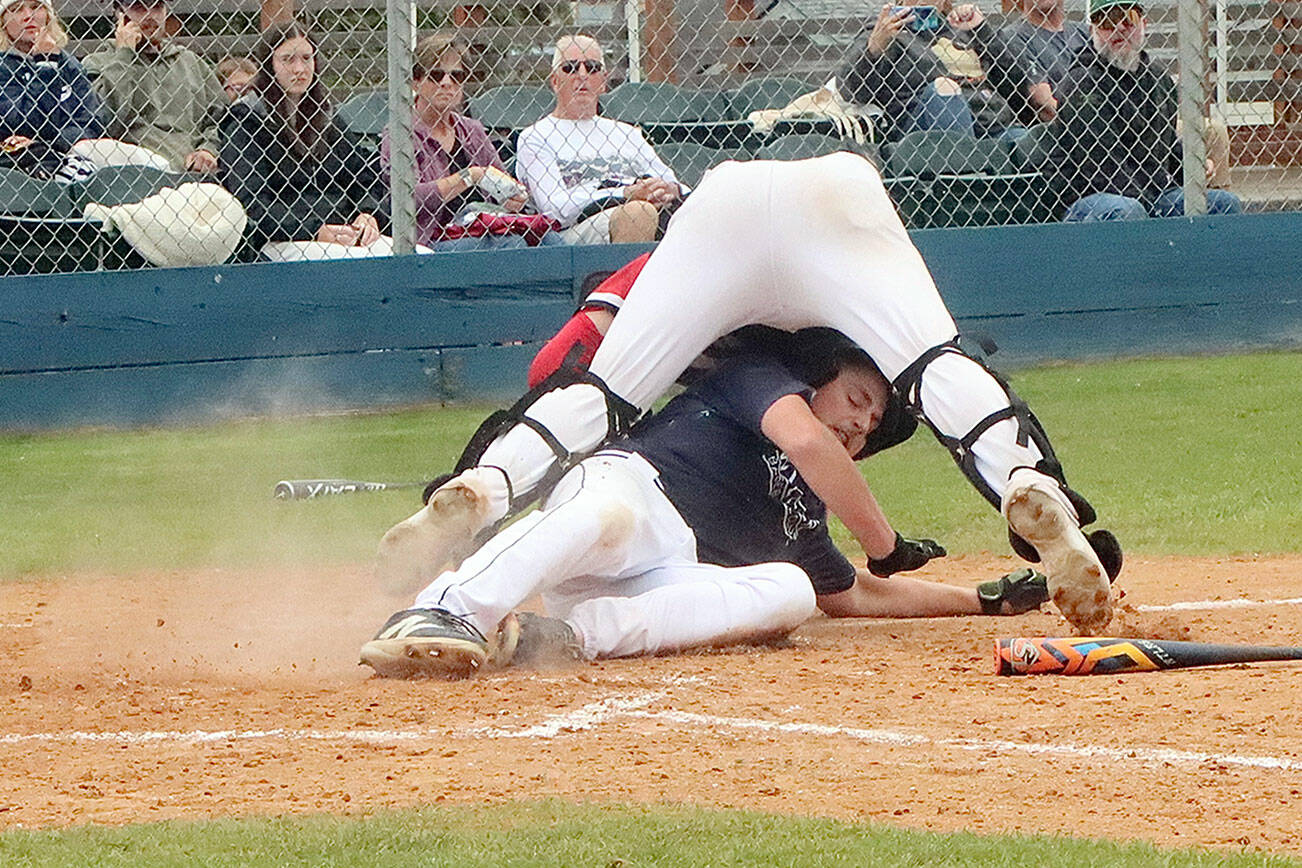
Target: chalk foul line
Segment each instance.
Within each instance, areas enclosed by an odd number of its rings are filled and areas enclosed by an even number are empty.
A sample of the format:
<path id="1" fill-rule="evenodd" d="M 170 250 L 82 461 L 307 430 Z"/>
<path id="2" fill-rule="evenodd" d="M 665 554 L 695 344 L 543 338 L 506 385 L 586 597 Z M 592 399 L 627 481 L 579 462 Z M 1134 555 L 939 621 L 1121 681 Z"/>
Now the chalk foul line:
<path id="1" fill-rule="evenodd" d="M 1177 602 L 1168 604 L 1149 604 L 1134 606 L 1136 610 L 1141 612 L 1160 611 L 1205 610 L 1302 605 L 1302 597 L 1260 600 L 1242 599 L 1190 601 Z"/>
<path id="2" fill-rule="evenodd" d="M 822 737 L 847 738 L 869 744 L 908 748 L 933 746 L 944 749 L 1103 761 L 1121 764 L 1167 765 L 1172 764 L 1214 765 L 1287 772 L 1302 772 L 1302 760 L 1280 756 L 1245 755 L 1183 749 L 1042 743 L 960 737 L 936 737 L 896 730 L 719 716 L 672 710 L 651 710 L 647 707 L 668 696 L 667 689 L 611 697 L 545 718 L 540 723 L 518 727 L 481 727 L 464 730 L 436 729 L 410 730 L 226 730 L 82 732 L 0 734 L 0 746 L 39 743 L 107 743 L 140 745 L 162 743 L 204 743 L 256 740 L 363 743 L 445 740 L 450 737 L 499 739 L 506 738 L 549 739 L 584 731 L 622 719 L 642 719 L 707 730 L 736 730 Z"/>

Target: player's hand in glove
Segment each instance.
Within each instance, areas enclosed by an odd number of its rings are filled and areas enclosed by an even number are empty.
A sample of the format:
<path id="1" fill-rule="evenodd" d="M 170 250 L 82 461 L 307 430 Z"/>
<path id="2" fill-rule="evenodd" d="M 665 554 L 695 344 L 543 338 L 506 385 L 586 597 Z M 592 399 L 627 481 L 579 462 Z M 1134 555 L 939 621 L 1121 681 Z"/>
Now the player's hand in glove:
<path id="1" fill-rule="evenodd" d="M 880 559 L 869 559 L 867 565 L 870 572 L 877 577 L 885 578 L 897 572 L 910 571 L 920 568 L 932 559 L 945 556 L 947 553 L 943 546 L 930 539 L 913 540 L 904 538 L 897 532 L 894 550 L 887 556 Z"/>

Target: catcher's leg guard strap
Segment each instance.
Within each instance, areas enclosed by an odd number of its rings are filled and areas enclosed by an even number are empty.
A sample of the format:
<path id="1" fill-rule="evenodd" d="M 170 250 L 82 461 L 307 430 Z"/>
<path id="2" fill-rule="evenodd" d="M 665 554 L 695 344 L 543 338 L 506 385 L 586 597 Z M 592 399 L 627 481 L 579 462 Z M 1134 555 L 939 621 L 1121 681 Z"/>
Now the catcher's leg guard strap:
<path id="1" fill-rule="evenodd" d="M 562 368 L 546 378 L 507 409 L 494 412 L 479 427 L 458 459 L 454 473 L 460 473 L 480 464 L 488 447 L 507 432 L 521 424 L 535 433 L 555 458 L 541 481 L 528 492 L 514 492 L 509 474 L 505 469 L 509 499 L 508 515 L 513 515 L 550 490 L 558 480 L 586 454 L 572 453 L 547 425 L 530 416 L 527 411 L 545 394 L 574 385 L 588 385 L 596 387 L 603 395 L 607 425 L 606 437 L 622 434 L 632 426 L 640 414 L 636 407 L 611 391 L 600 377 L 589 372 Z"/>
<path id="2" fill-rule="evenodd" d="M 893 384 L 908 404 L 918 412 L 940 442 L 945 445 L 964 474 L 974 486 L 996 509 L 1000 508 L 1000 494 L 978 473 L 973 448 L 977 442 L 992 426 L 1011 418 L 1017 422 L 1016 442 L 1022 447 L 1032 442 L 1042 457 L 1035 467 L 1065 484 L 1062 470 L 1045 431 L 1023 400 L 1012 390 L 1006 380 L 979 359 L 966 352 L 956 339 L 927 350 L 898 376 Z M 977 365 L 993 379 L 1007 396 L 1008 405 L 985 416 L 962 436 L 943 433 L 928 417 L 922 405 L 922 381 L 926 368 L 946 353 L 961 356 Z"/>

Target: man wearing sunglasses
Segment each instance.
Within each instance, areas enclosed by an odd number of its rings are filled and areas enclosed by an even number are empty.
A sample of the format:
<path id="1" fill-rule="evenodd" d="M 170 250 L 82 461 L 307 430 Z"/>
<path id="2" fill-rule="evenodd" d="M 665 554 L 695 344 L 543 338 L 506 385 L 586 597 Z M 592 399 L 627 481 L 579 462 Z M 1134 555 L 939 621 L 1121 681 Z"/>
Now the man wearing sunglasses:
<path id="1" fill-rule="evenodd" d="M 1137 219 L 1184 215 L 1184 199 L 1181 184 L 1181 149 L 1176 128 L 1177 104 L 1175 87 L 1167 72 L 1150 60 L 1145 50 L 1148 22 L 1142 6 L 1134 0 L 1091 0 L 1089 8 L 1091 44 L 1081 50 L 1062 84 L 1061 109 L 1050 130 L 1050 149 L 1044 171 L 1051 176 L 1067 222 Z M 1207 190 L 1208 213 L 1236 213 L 1242 209 L 1237 197 L 1225 190 Z M 1209 175 L 1216 169 L 1208 159 Z"/>
<path id="2" fill-rule="evenodd" d="M 549 82 L 558 99 L 554 111 L 520 133 L 517 149 L 518 177 L 527 185 L 539 211 L 561 223 L 563 240 L 576 244 L 652 242 L 658 234 L 662 213 L 668 213 L 682 199 L 682 190 L 672 171 L 660 158 L 635 126 L 598 116 L 598 99 L 606 92 L 607 80 L 602 49 L 595 39 L 584 35 L 563 36 L 555 46 Z"/>

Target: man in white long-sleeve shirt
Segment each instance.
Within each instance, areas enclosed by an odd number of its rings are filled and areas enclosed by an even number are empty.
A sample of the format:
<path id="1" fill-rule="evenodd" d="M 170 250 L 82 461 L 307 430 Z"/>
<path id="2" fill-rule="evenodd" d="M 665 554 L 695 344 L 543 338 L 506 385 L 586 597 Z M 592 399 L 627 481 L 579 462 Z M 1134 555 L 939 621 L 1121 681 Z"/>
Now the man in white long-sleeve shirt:
<path id="1" fill-rule="evenodd" d="M 562 223 L 564 239 L 573 244 L 629 243 L 655 241 L 662 211 L 680 201 L 683 191 L 671 169 L 659 158 L 636 126 L 597 116 L 598 100 L 606 90 L 607 79 L 602 49 L 595 39 L 583 34 L 562 37 L 556 44 L 549 81 L 557 97 L 557 109 L 520 133 L 517 148 L 517 171 L 540 212 Z"/>

